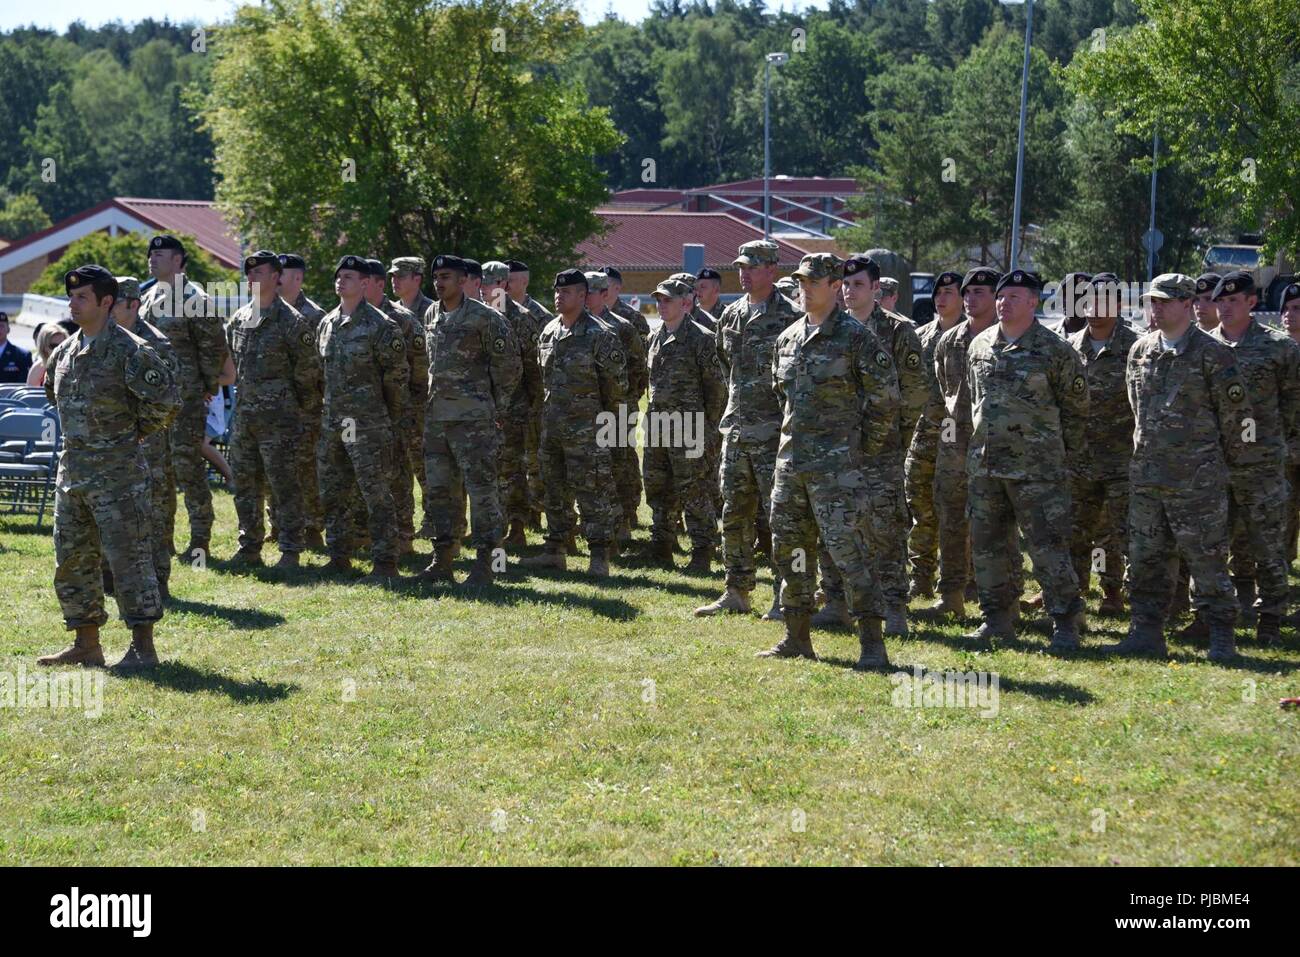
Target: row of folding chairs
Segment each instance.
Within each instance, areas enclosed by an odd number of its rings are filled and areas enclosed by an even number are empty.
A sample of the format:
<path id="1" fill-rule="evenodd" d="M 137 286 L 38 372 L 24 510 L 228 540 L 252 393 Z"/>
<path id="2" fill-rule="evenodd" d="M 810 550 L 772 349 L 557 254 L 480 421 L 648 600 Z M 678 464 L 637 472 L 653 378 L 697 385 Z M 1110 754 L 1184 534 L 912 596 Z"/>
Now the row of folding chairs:
<path id="1" fill-rule="evenodd" d="M 53 486 L 61 437 L 58 415 L 50 408 L 8 407 L 0 406 L 0 510 L 13 514 L 37 514 L 37 529 L 42 528 L 45 511 L 52 508 Z"/>

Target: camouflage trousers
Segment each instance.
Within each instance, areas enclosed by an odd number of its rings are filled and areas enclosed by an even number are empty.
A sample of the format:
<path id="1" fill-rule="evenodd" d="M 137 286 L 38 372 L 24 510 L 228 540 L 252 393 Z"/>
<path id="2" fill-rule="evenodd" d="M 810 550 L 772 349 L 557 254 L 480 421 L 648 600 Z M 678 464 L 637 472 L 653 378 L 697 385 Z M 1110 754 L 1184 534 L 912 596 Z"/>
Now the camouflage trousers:
<path id="1" fill-rule="evenodd" d="M 1073 516 L 1071 556 L 1081 594 L 1088 590 L 1091 573 L 1097 572 L 1103 591 L 1122 589 L 1124 579 L 1124 561 L 1128 551 L 1129 482 L 1126 476 L 1105 480 L 1094 480 L 1076 476 L 1070 482 Z"/>
<path id="2" fill-rule="evenodd" d="M 781 605 L 785 613 L 811 611 L 813 603 L 813 574 L 811 566 L 820 536 L 832 564 L 842 575 L 849 610 L 854 618 L 884 618 L 884 605 L 865 531 L 869 519 L 864 513 L 866 478 L 860 468 L 808 471 L 798 470 L 778 463 L 774 475 L 771 497 L 770 521 L 775 564 L 782 580 Z"/>
<path id="3" fill-rule="evenodd" d="M 544 509 L 544 497 L 540 461 L 540 414 L 530 417 L 526 434 L 525 461 L 528 478 L 528 496 L 530 508 L 538 513 Z"/>
<path id="4" fill-rule="evenodd" d="M 642 452 L 645 495 L 652 512 L 651 540 L 657 542 L 676 541 L 676 516 L 684 512 L 686 529 L 693 549 L 715 548 L 717 544 L 717 514 L 714 507 L 713 487 L 717 485 L 715 472 L 711 471 L 707 450 L 693 458 L 688 455 L 689 448 L 657 446 L 646 446 Z"/>
<path id="5" fill-rule="evenodd" d="M 1186 563 L 1196 584 L 1191 602 L 1207 623 L 1233 625 L 1237 616 L 1237 603 L 1227 567 L 1228 539 L 1228 509 L 1226 488 L 1220 483 L 1204 489 L 1172 490 L 1143 486 L 1132 487 L 1129 502 L 1129 590 L 1133 621 L 1157 625 L 1162 624 L 1172 599 L 1179 557 Z"/>
<path id="6" fill-rule="evenodd" d="M 148 436 L 141 444 L 149 475 L 151 547 L 156 577 L 161 585 L 169 581 L 174 544 L 174 527 L 177 504 L 177 496 L 168 435 L 165 431 Z"/>
<path id="7" fill-rule="evenodd" d="M 67 629 L 107 623 L 101 564 L 101 553 L 113 573 L 115 594 L 120 616 L 129 627 L 159 621 L 163 612 L 152 552 L 149 481 L 145 464 L 139 460 L 113 470 L 110 481 L 65 490 L 61 481 L 55 494 L 53 531 L 56 563 L 54 585 Z"/>
<path id="8" fill-rule="evenodd" d="M 204 441 L 207 408 L 203 395 L 184 396 L 181 408 L 169 431 L 169 439 L 176 485 L 183 495 L 189 521 L 191 541 L 210 541 L 214 517 L 211 491 L 208 484 L 206 471 L 207 465 L 201 450 Z"/>
<path id="9" fill-rule="evenodd" d="M 1283 465 L 1234 470 L 1228 481 L 1228 516 L 1230 532 L 1230 575 L 1234 581 L 1258 581 L 1258 596 L 1254 607 L 1261 613 L 1283 616 L 1287 613 L 1289 587 L 1287 577 L 1286 540 L 1289 491 Z M 1193 592 L 1199 587 L 1192 572 Z"/>
<path id="10" fill-rule="evenodd" d="M 584 536 L 591 547 L 605 547 L 611 545 L 621 512 L 613 486 L 614 468 L 610 449 L 598 444 L 595 427 L 585 434 L 551 429 L 543 424 L 540 439 L 539 453 L 545 498 L 546 528 L 545 541 L 549 550 L 562 550 L 573 528 L 574 521 L 571 504 L 576 499 L 585 528 Z"/>
<path id="11" fill-rule="evenodd" d="M 727 585 L 746 592 L 752 591 L 756 584 L 755 543 L 759 515 L 770 511 L 776 459 L 777 443 L 761 444 L 742 443 L 728 438 L 723 445 L 720 469 L 720 484 L 723 503 L 722 512 L 723 558 Z"/>
<path id="12" fill-rule="evenodd" d="M 964 592 L 969 579 L 972 560 L 970 538 L 970 527 L 967 513 L 968 479 L 966 468 L 966 449 L 940 444 L 936 459 L 934 487 L 934 498 L 937 508 L 939 567 L 938 591 L 941 595 Z"/>
<path id="13" fill-rule="evenodd" d="M 630 526 L 635 522 L 642 496 L 641 468 L 634 445 L 618 446 L 610 450 L 615 482 L 617 489 L 616 497 L 621 517 L 619 521 Z"/>
<path id="14" fill-rule="evenodd" d="M 532 507 L 529 491 L 528 470 L 528 434 L 531 415 L 527 405 L 518 409 L 512 407 L 502 418 L 503 429 L 499 463 L 500 495 L 507 524 L 518 521 L 526 523 L 531 519 Z"/>
<path id="15" fill-rule="evenodd" d="M 1297 557 L 1297 545 L 1300 538 L 1300 464 L 1287 464 L 1286 473 L 1289 491 L 1287 512 L 1286 555 L 1288 564 L 1293 563 Z"/>
<path id="16" fill-rule="evenodd" d="M 491 549 L 499 545 L 504 535 L 497 467 L 501 435 L 493 421 L 484 419 L 459 421 L 431 419 L 426 420 L 424 441 L 425 465 L 430 497 L 426 507 L 430 515 L 435 547 L 450 546 L 458 537 L 457 513 L 464 515 L 464 495 L 468 495 L 470 511 L 470 529 L 469 544 L 478 549 Z"/>
<path id="17" fill-rule="evenodd" d="M 1071 614 L 1083 608 L 1078 583 L 1070 557 L 1071 505 L 1068 491 L 1058 482 L 1013 480 L 976 476 L 969 479 L 967 512 L 970 525 L 974 569 L 981 611 L 985 618 L 1013 609 L 1013 603 L 1018 599 L 1016 567 L 1022 565 L 1020 545 L 1015 531 L 1022 528 L 1036 577 L 1043 591 L 1043 610 L 1052 615 Z"/>
<path id="18" fill-rule="evenodd" d="M 347 442 L 338 430 L 322 428 L 317 451 L 317 467 L 321 497 L 325 514 L 325 535 L 328 552 L 332 558 L 350 557 L 355 528 L 358 492 L 371 540 L 371 555 L 375 564 L 396 562 L 398 554 L 395 508 L 392 497 L 392 437 L 390 428 L 373 428 L 357 430 Z"/>
<path id="19" fill-rule="evenodd" d="M 709 476 L 708 489 L 713 504 L 715 516 L 720 516 L 723 506 L 723 499 L 720 478 L 720 465 L 721 461 L 723 436 L 719 430 L 717 422 L 709 422 L 706 431 L 705 454 Z M 759 513 L 765 517 L 767 508 L 760 508 Z"/>
<path id="20" fill-rule="evenodd" d="M 860 504 L 865 523 L 864 530 L 874 576 L 878 582 L 883 599 L 888 606 L 906 605 L 908 596 L 906 557 L 908 516 L 903 484 L 903 465 L 900 460 L 885 463 L 871 462 L 862 470 L 866 488 Z M 842 579 L 824 542 L 819 545 L 818 556 L 821 573 L 820 588 L 829 599 L 844 600 L 844 588 Z"/>
<path id="21" fill-rule="evenodd" d="M 414 441 L 412 421 L 403 421 L 394 432 L 394 446 L 391 458 L 392 471 L 390 475 L 397 526 L 396 533 L 400 545 L 408 545 L 414 540 L 415 528 L 414 518 L 415 510 L 414 484 L 416 480 L 414 460 L 418 443 Z"/>
<path id="22" fill-rule="evenodd" d="M 926 456 L 909 454 L 905 462 L 905 494 L 911 525 L 907 540 L 907 547 L 911 579 L 922 586 L 932 586 L 935 580 L 939 537 L 937 506 L 935 494 L 935 459 Z"/>
<path id="23" fill-rule="evenodd" d="M 319 419 L 314 418 L 304 429 L 299 444 L 297 455 L 300 471 L 300 479 L 302 486 L 304 521 L 304 531 L 324 532 L 324 512 L 320 497 L 317 470 L 316 450 L 319 443 L 320 430 Z"/>
<path id="24" fill-rule="evenodd" d="M 304 513 L 301 475 L 297 467 L 304 433 L 296 413 L 272 414 L 239 410 L 232 423 L 229 453 L 229 462 L 235 481 L 234 502 L 239 524 L 238 538 L 240 550 L 260 551 L 265 540 L 265 494 L 269 489 L 280 551 L 284 553 L 297 553 L 303 550 Z"/>

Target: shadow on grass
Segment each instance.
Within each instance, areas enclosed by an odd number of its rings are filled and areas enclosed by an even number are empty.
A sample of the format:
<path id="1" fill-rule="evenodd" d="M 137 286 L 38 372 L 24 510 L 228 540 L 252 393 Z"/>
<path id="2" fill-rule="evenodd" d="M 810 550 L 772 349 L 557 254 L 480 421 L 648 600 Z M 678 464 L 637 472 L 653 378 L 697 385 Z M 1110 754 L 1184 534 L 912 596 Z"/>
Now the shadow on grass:
<path id="1" fill-rule="evenodd" d="M 572 606 L 586 608 L 597 616 L 616 621 L 628 621 L 640 616 L 641 609 L 621 598 L 606 594 L 591 595 L 572 591 L 541 591 L 531 586 L 527 578 L 511 576 L 498 577 L 491 586 L 484 588 L 468 588 L 463 585 L 433 584 L 424 582 L 412 577 L 406 577 L 396 582 L 377 583 L 354 581 L 369 587 L 379 587 L 396 593 L 427 597 L 454 597 L 461 600 L 506 607 L 537 603 L 565 607 Z M 581 584 L 591 582 L 583 575 L 554 572 L 545 576 L 547 580 Z M 605 582 L 616 582 L 616 576 L 611 576 Z"/>
<path id="2" fill-rule="evenodd" d="M 1097 698 L 1087 689 L 1066 682 L 1052 681 L 1036 681 L 1019 679 L 998 673 L 998 691 L 1029 695 L 1047 701 L 1055 701 L 1084 706 L 1096 703 Z M 962 673 L 973 669 L 952 668 L 946 669 L 932 669 L 909 663 L 895 662 L 886 668 L 874 669 L 866 674 L 881 674 L 885 675 L 902 674 L 913 676 L 918 667 L 922 676 L 933 674 L 941 681 L 946 672 Z M 835 656 L 820 657 L 820 662 L 836 667 L 852 669 L 857 660 Z"/>
<path id="3" fill-rule="evenodd" d="M 182 598 L 173 593 L 166 605 L 167 610 L 174 612 L 190 612 L 220 618 L 239 628 L 250 630 L 264 630 L 286 623 L 287 619 L 281 613 L 252 608 L 238 608 Z"/>
<path id="4" fill-rule="evenodd" d="M 115 677 L 146 681 L 159 687 L 189 693 L 206 692 L 223 694 L 237 703 L 268 703 L 281 700 L 299 689 L 297 685 L 280 682 L 268 683 L 257 678 L 247 681 L 239 680 L 219 673 L 201 670 L 180 662 L 162 662 L 155 670 L 115 673 Z"/>

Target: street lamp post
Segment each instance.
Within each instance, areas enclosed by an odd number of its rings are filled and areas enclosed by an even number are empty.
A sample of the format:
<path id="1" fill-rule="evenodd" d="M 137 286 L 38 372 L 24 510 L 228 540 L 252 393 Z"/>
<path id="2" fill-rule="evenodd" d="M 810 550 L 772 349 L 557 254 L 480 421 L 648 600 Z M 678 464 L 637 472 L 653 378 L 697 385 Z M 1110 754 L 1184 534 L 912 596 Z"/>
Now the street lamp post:
<path id="1" fill-rule="evenodd" d="M 1033 14 L 1033 0 L 1026 0 L 1026 21 L 1025 46 L 1020 105 L 1016 173 L 1014 197 L 1013 222 L 1009 268 L 1013 270 L 1018 268 L 1020 251 L 1020 231 L 1023 187 L 1025 139 L 1027 104 L 1027 94 L 1031 53 Z"/>
<path id="2" fill-rule="evenodd" d="M 788 54 L 784 52 L 772 52 L 765 55 L 764 104 L 764 150 L 763 197 L 764 239 L 770 238 L 770 191 L 769 187 L 770 169 L 770 74 L 772 65 L 780 65 L 788 61 Z"/>

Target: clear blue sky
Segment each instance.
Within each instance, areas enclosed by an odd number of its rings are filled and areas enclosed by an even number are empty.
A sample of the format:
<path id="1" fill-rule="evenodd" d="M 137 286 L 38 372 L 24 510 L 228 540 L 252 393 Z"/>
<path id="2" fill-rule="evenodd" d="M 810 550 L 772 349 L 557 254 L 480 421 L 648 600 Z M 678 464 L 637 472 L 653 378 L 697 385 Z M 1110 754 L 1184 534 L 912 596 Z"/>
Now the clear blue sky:
<path id="1" fill-rule="evenodd" d="M 79 19 L 91 27 L 116 20 L 128 23 L 151 17 L 176 21 L 195 20 L 206 23 L 226 18 L 238 4 L 233 0 L 178 0 L 162 4 L 143 0 L 47 0 L 35 5 L 9 0 L 0 6 L 0 30 L 10 30 L 16 27 L 34 24 L 41 27 L 63 30 L 68 24 Z M 590 23 L 601 19 L 610 8 L 622 19 L 634 22 L 644 18 L 651 0 L 577 0 L 577 5 L 585 21 Z M 825 0 L 769 0 L 769 9 L 801 9 L 826 6 Z"/>

